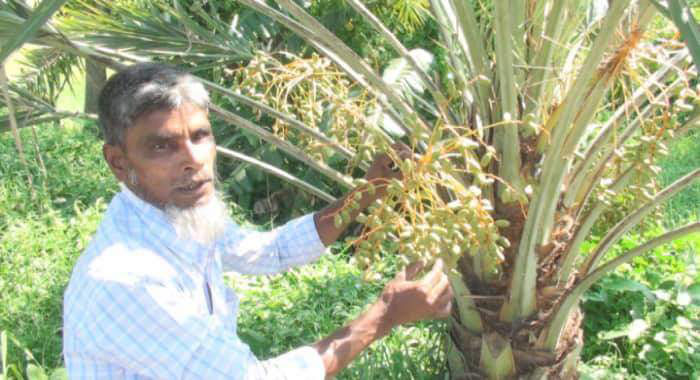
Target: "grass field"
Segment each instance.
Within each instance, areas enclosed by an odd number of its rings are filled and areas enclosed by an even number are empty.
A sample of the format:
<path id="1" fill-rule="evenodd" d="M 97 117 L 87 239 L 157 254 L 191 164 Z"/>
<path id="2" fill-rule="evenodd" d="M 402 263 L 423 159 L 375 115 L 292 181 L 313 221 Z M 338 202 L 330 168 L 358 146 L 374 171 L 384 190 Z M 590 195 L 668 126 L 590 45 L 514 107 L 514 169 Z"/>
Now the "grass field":
<path id="1" fill-rule="evenodd" d="M 38 125 L 38 149 L 47 167 L 47 176 L 39 171 L 30 131 L 23 131 L 22 137 L 32 162 L 33 192 L 27 187 L 26 172 L 19 163 L 10 134 L 0 135 L 0 306 L 0 330 L 8 334 L 6 372 L 12 378 L 26 376 L 28 364 L 36 364 L 40 368 L 53 369 L 61 366 L 61 311 L 62 295 L 73 265 L 94 232 L 106 205 L 119 187 L 102 161 L 95 125 L 89 124 Z M 590 291 L 582 307 L 587 314 L 585 326 L 586 346 L 582 368 L 589 378 L 683 379 L 700 376 L 699 335 L 700 303 L 697 251 L 700 247 L 700 237 L 694 236 L 660 249 L 623 267 Z M 230 277 L 229 282 L 241 295 L 240 335 L 262 359 L 317 340 L 356 315 L 377 296 L 382 284 L 362 282 L 360 271 L 349 263 L 349 254 L 337 246 L 332 254 L 312 265 L 282 275 L 269 277 Z M 396 329 L 392 335 L 374 345 L 338 377 L 344 379 L 442 379 L 446 370 L 442 351 L 444 322 L 430 322 Z M 683 139 L 671 147 L 673 153 L 664 161 L 660 182 L 668 183 L 700 165 L 700 135 L 696 133 Z M 664 214 L 667 225 L 698 217 L 700 208 L 700 185 L 696 185 L 673 200 Z M 618 245 L 618 250 L 624 250 L 649 236 L 631 235 Z M 384 258 L 384 279 L 393 274 L 392 258 Z M 234 208 L 236 217 L 246 223 L 245 211 Z M 69 96 L 66 107 L 80 103 Z"/>

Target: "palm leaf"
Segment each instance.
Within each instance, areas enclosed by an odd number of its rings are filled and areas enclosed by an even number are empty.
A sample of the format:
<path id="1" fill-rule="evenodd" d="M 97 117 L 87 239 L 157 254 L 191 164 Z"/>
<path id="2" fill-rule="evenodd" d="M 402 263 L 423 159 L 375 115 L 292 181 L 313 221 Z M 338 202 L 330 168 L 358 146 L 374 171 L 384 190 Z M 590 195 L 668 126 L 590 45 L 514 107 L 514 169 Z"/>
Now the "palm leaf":
<path id="1" fill-rule="evenodd" d="M 135 7 L 125 2 L 91 1 L 79 0 L 76 8 L 66 10 L 60 24 L 61 29 L 78 40 L 93 46 L 104 46 L 127 53 L 134 52 L 141 56 L 177 62 L 178 58 L 198 69 L 204 66 L 212 67 L 239 63 L 252 57 L 252 47 L 248 40 L 231 33 L 225 33 L 219 28 L 207 29 L 194 22 L 186 10 L 172 6 L 164 1 L 144 2 L 143 6 Z"/>
<path id="2" fill-rule="evenodd" d="M 4 63 L 7 58 L 16 50 L 31 39 L 49 20 L 52 15 L 68 0 L 43 0 L 32 12 L 28 19 L 22 25 L 18 32 L 3 43 L 3 45 L 0 49 L 0 63 Z"/>
<path id="3" fill-rule="evenodd" d="M 664 1 L 650 0 L 659 10 L 663 14 L 668 18 L 671 19 L 678 29 L 690 52 L 696 68 L 700 69 L 700 27 L 695 19 L 691 8 L 685 0 L 672 0 Z"/>
<path id="4" fill-rule="evenodd" d="M 547 330 L 546 341 L 545 346 L 551 349 L 556 346 L 558 339 L 570 312 L 577 304 L 584 292 L 590 288 L 594 283 L 619 266 L 648 251 L 667 243 L 685 236 L 700 233 L 700 222 L 695 222 L 672 230 L 661 235 L 622 254 L 607 262 L 579 281 L 573 289 L 569 291 L 553 314 L 552 318 Z"/>
<path id="5" fill-rule="evenodd" d="M 217 145 L 217 152 L 226 157 L 238 160 L 251 165 L 265 172 L 273 175 L 290 183 L 295 186 L 328 202 L 332 202 L 335 201 L 335 197 L 300 179 L 292 175 L 281 169 L 241 153 Z"/>

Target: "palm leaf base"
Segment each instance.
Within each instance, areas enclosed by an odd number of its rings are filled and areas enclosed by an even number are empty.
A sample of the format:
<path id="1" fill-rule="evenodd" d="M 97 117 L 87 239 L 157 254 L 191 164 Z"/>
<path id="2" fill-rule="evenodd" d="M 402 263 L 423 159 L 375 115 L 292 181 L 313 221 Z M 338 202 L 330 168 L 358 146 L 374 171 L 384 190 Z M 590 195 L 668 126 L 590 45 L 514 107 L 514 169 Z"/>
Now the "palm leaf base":
<path id="1" fill-rule="evenodd" d="M 582 327 L 583 315 L 578 308 L 571 316 L 560 340 L 560 346 L 554 354 L 537 348 L 536 342 L 544 320 L 529 321 L 518 326 L 509 324 L 507 328 L 499 319 L 497 314 L 488 319 L 489 312 L 481 312 L 485 328 L 489 332 L 475 333 L 470 331 L 455 318 L 451 319 L 447 342 L 448 348 L 447 353 L 451 380 L 496 379 L 500 380 L 513 379 L 578 379 L 577 367 L 583 342 L 583 332 Z"/>

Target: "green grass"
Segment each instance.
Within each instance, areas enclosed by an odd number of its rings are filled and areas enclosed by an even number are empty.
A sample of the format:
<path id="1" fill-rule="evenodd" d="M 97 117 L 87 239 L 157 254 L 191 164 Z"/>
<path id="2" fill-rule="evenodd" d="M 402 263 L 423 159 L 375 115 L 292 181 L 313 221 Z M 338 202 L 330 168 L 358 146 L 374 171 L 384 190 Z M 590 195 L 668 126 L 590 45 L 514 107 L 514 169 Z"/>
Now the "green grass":
<path id="1" fill-rule="evenodd" d="M 19 165 L 10 134 L 0 135 L 0 248 L 0 316 L 0 330 L 7 330 L 30 349 L 39 363 L 44 366 L 53 367 L 60 364 L 60 335 L 62 294 L 74 262 L 95 230 L 105 206 L 105 199 L 109 199 L 118 187 L 102 163 L 99 144 L 88 130 L 77 126 L 60 127 L 45 126 L 39 129 L 40 150 L 49 175 L 44 178 L 33 164 L 34 198 L 29 190 L 24 170 Z M 11 360 L 22 361 L 22 353 L 15 350 L 11 352 Z M 23 140 L 29 149 L 30 135 L 26 129 L 22 134 Z"/>
<path id="2" fill-rule="evenodd" d="M 700 321 L 700 293 L 693 297 L 693 288 L 700 292 L 700 274 L 697 253 L 700 249 L 700 235 L 686 237 L 633 260 L 599 282 L 585 295 L 582 307 L 585 313 L 584 326 L 585 342 L 583 358 L 593 372 L 624 374 L 624 379 L 697 379 L 700 374 L 700 335 L 697 331 Z M 617 255 L 661 233 L 664 229 L 659 227 L 642 235 L 634 234 L 627 235 L 609 254 Z M 647 327 L 640 331 L 633 331 L 634 324 Z"/>

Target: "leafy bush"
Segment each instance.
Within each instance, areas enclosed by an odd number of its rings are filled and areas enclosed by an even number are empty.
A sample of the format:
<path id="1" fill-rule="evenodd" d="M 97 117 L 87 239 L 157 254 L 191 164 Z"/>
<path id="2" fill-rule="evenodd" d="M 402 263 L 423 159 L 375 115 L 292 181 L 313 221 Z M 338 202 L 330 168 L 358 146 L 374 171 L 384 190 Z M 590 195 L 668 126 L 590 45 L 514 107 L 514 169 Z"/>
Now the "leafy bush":
<path id="1" fill-rule="evenodd" d="M 700 374 L 700 332 L 700 273 L 696 254 L 700 249 L 700 236 L 695 235 L 672 243 L 670 249 L 657 249 L 645 256 L 637 258 L 594 286 L 584 298 L 583 308 L 586 314 L 584 328 L 588 342 L 584 347 L 583 358 L 590 365 L 622 367 L 632 375 L 647 379 L 682 379 L 697 378 Z M 623 250 L 633 246 L 645 238 L 636 234 L 622 240 L 614 250 Z"/>

